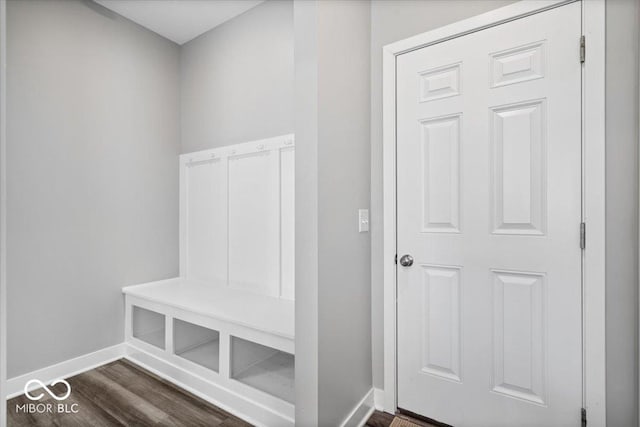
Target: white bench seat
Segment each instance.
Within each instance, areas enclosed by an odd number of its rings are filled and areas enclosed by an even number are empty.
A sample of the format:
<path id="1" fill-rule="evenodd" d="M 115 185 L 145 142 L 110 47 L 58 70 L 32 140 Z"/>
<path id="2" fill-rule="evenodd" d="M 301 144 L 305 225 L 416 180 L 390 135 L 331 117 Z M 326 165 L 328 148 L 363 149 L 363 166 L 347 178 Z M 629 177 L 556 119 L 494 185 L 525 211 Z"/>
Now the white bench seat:
<path id="1" fill-rule="evenodd" d="M 128 358 L 254 424 L 281 426 L 293 425 L 294 413 L 294 301 L 262 295 L 219 284 L 179 278 L 165 280 L 124 287 L 125 305 L 125 336 Z"/>
<path id="2" fill-rule="evenodd" d="M 247 291 L 237 290 L 228 286 L 211 283 L 201 282 L 189 279 L 175 278 L 171 279 L 124 287 L 123 294 L 188 311 L 209 317 L 233 323 L 274 335 L 293 340 L 294 336 L 294 301 L 261 295 Z"/>

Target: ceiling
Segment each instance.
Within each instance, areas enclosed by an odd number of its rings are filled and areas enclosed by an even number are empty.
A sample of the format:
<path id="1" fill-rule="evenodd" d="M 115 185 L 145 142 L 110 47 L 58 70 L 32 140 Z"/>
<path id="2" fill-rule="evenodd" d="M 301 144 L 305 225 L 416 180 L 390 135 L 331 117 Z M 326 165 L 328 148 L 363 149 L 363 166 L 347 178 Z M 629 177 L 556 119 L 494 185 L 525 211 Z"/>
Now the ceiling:
<path id="1" fill-rule="evenodd" d="M 183 44 L 263 2 L 265 0 L 93 0 L 97 3 L 113 11 L 178 44 Z"/>

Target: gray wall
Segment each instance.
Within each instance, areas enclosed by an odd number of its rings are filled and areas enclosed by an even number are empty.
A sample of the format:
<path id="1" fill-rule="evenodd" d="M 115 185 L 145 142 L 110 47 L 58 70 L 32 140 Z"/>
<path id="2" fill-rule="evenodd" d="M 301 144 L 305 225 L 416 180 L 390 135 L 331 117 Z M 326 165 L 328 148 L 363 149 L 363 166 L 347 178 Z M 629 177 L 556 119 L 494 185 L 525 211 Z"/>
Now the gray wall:
<path id="1" fill-rule="evenodd" d="M 371 6 L 371 205 L 370 220 L 371 224 L 372 290 L 372 327 L 373 371 L 374 385 L 378 388 L 384 388 L 383 369 L 383 226 L 382 147 L 382 46 L 418 34 L 507 5 L 513 1 L 497 0 L 460 0 L 456 1 L 442 0 L 373 0 Z"/>
<path id="2" fill-rule="evenodd" d="M 295 161 L 295 321 L 296 334 L 295 338 L 296 356 L 295 365 L 296 411 L 295 418 L 298 425 L 303 427 L 318 425 L 318 384 L 319 380 L 318 361 L 318 308 L 319 268 L 318 225 L 319 221 L 318 178 L 319 169 L 318 154 L 319 97 L 318 90 L 318 42 L 317 1 L 294 0 L 295 57 L 295 73 L 294 90 L 296 107 L 294 120 L 296 140 Z"/>
<path id="3" fill-rule="evenodd" d="M 357 210 L 368 206 L 370 194 L 370 147 L 369 143 L 370 84 L 369 80 L 370 16 L 370 2 L 331 0 L 313 1 L 301 0 L 294 2 L 296 25 L 296 246 L 296 382 L 297 389 L 296 414 L 297 426 L 338 426 L 372 386 L 371 355 L 370 240 L 368 233 L 357 233 Z"/>
<path id="4" fill-rule="evenodd" d="M 640 9 L 637 0 L 607 0 L 606 12 L 606 224 L 606 308 L 607 426 L 638 426 L 638 213 L 638 95 L 639 91 L 638 58 L 638 30 Z"/>
<path id="5" fill-rule="evenodd" d="M 122 285 L 176 276 L 178 268 L 178 178 L 177 163 L 179 132 L 179 55 L 178 46 L 118 16 L 100 11 L 100 7 L 77 0 L 8 1 L 8 169 L 8 373 L 11 377 L 123 342 L 123 312 Z"/>
<path id="6" fill-rule="evenodd" d="M 7 306 L 6 295 L 6 252 L 5 248 L 6 236 L 6 205 L 5 201 L 6 179 L 6 157 L 5 153 L 6 145 L 6 97 L 1 95 L 5 93 L 6 83 L 6 0 L 0 0 L 0 401 L 6 395 L 5 384 L 7 378 L 6 373 L 7 364 L 6 361 L 6 323 L 7 319 L 6 310 Z M 0 405 L 0 424 L 5 422 L 6 418 L 7 405 Z"/>
<path id="7" fill-rule="evenodd" d="M 275 136 L 293 132 L 293 95 L 294 61 L 293 9 L 291 0 L 269 0 L 181 46 L 181 131 L 182 135 L 181 148 L 183 153 Z"/>
<path id="8" fill-rule="evenodd" d="M 364 1 L 320 0 L 318 20 L 321 25 L 318 32 L 319 66 L 318 186 L 319 314 L 319 426 L 337 426 L 372 387 L 371 346 L 371 284 L 370 233 L 358 233 L 358 208 L 368 208 L 370 200 L 370 3 Z"/>

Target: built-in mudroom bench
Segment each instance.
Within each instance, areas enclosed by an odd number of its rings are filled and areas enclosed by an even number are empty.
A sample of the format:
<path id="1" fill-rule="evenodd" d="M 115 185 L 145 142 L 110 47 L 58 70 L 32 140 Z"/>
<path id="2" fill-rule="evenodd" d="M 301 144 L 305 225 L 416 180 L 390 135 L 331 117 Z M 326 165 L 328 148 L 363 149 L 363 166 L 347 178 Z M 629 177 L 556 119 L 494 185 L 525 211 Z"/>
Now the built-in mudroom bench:
<path id="1" fill-rule="evenodd" d="M 294 423 L 294 143 L 293 134 L 279 137 L 180 155 L 180 277 L 124 287 L 125 305 L 125 336 L 128 358 L 163 377 L 256 425 L 286 426 Z"/>

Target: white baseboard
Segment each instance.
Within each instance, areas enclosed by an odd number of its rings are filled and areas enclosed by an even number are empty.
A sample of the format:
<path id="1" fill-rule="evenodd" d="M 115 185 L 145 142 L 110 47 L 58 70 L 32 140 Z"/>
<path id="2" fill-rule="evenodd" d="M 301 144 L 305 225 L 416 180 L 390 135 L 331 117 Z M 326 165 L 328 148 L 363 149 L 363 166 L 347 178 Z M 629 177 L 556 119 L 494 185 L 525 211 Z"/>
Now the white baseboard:
<path id="1" fill-rule="evenodd" d="M 363 427 L 375 409 L 374 404 L 374 390 L 372 387 L 353 409 L 340 426 L 341 427 Z"/>
<path id="2" fill-rule="evenodd" d="M 376 410 L 380 411 L 384 411 L 384 389 L 376 388 L 374 388 L 374 406 Z"/>
<path id="3" fill-rule="evenodd" d="M 125 356 L 125 345 L 122 343 L 87 354 L 47 367 L 6 380 L 6 396 L 7 400 L 20 395 L 25 392 L 24 388 L 27 382 L 33 379 L 37 379 L 46 384 L 50 384 L 54 380 L 67 378 L 89 370 L 121 358 Z"/>

